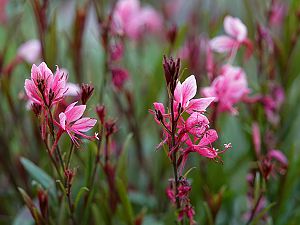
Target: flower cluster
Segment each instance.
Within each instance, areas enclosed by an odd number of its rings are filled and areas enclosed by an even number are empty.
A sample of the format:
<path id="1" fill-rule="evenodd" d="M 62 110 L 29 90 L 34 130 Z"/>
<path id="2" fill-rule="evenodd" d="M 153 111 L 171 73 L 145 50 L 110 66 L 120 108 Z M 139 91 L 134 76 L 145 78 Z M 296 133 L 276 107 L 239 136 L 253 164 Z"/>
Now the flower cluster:
<path id="1" fill-rule="evenodd" d="M 222 67 L 220 75 L 214 79 L 210 87 L 206 87 L 202 89 L 202 94 L 207 97 L 215 97 L 215 101 L 219 103 L 218 104 L 220 111 L 228 111 L 233 114 L 237 114 L 237 110 L 232 106 L 235 104 L 243 100 L 243 99 L 250 91 L 248 88 L 247 82 L 246 75 L 243 69 L 238 67 L 234 67 L 228 64 Z"/>
<path id="2" fill-rule="evenodd" d="M 169 152 L 168 155 L 173 164 L 175 178 L 172 185 L 172 188 L 167 192 L 169 197 L 174 196 L 172 202 L 175 202 L 180 213 L 179 216 L 179 221 L 185 214 L 192 223 L 193 209 L 188 199 L 188 194 L 190 190 L 190 187 L 186 181 L 182 181 L 177 177 L 181 176 L 186 162 L 190 153 L 195 152 L 202 156 L 212 159 L 219 159 L 219 154 L 232 146 L 229 143 L 222 152 L 216 149 L 211 145 L 219 138 L 216 130 L 210 128 L 208 119 L 204 114 L 208 106 L 216 99 L 213 97 L 194 99 L 197 92 L 197 83 L 194 75 L 189 76 L 182 84 L 178 79 L 180 67 L 180 60 L 166 59 L 165 57 L 163 64 L 164 68 L 169 97 L 169 110 L 165 110 L 164 104 L 157 102 L 154 103 L 154 110 L 150 110 L 151 113 L 155 115 L 155 121 L 162 126 L 164 136 L 163 140 L 158 147 L 167 144 L 169 148 Z"/>
<path id="3" fill-rule="evenodd" d="M 224 20 L 224 29 L 227 34 L 228 35 L 222 35 L 214 38 L 210 41 L 210 45 L 213 50 L 220 53 L 228 53 L 233 56 L 235 55 L 237 50 L 243 45 L 246 46 L 247 50 L 247 55 L 249 56 L 252 52 L 252 45 L 250 41 L 248 40 L 247 35 L 247 29 L 245 25 L 243 24 L 239 18 L 232 17 L 230 16 L 226 16 Z"/>
<path id="4" fill-rule="evenodd" d="M 78 146 L 79 144 L 77 135 L 89 139 L 94 138 L 81 133 L 89 131 L 96 123 L 96 120 L 87 117 L 81 118 L 87 106 L 83 105 L 75 106 L 76 102 L 69 105 L 65 110 L 59 114 L 59 122 L 55 121 L 51 111 L 52 107 L 56 105 L 64 99 L 68 90 L 67 81 L 67 75 L 57 67 L 56 72 L 54 75 L 43 61 L 39 66 L 33 65 L 31 71 L 31 79 L 25 79 L 25 90 L 29 100 L 33 103 L 33 107 L 35 114 L 41 114 L 43 119 L 42 122 L 42 136 L 45 140 L 46 127 L 50 124 L 50 131 L 53 136 L 53 126 L 55 125 L 60 129 L 57 133 L 57 141 L 63 132 L 67 132 L 74 144 Z"/>
<path id="5" fill-rule="evenodd" d="M 132 39 L 135 40 L 139 39 L 144 33 L 144 31 L 157 32 L 161 30 L 162 26 L 162 20 L 160 16 L 152 7 L 148 6 L 141 7 L 139 0 L 119 0 L 116 4 L 115 9 L 113 15 L 113 19 L 112 28 L 113 32 L 118 34 L 127 36 Z"/>
<path id="6" fill-rule="evenodd" d="M 231 17 L 232 16 L 226 16 L 224 20 L 224 27 L 229 36 L 221 36 L 213 38 L 210 42 L 210 48 L 217 52 L 230 52 L 230 57 L 228 63 L 227 63 L 221 67 L 220 71 L 215 72 L 217 76 L 212 80 L 210 87 L 206 87 L 202 89 L 202 94 L 207 97 L 215 97 L 215 102 L 217 102 L 217 112 L 222 112 L 227 111 L 235 115 L 239 112 L 234 108 L 234 104 L 235 104 L 244 100 L 248 98 L 245 97 L 251 92 L 248 88 L 247 80 L 245 71 L 241 68 L 237 67 L 231 65 L 231 62 L 234 58 L 238 49 L 245 44 L 248 50 L 248 56 L 252 51 L 252 46 L 251 42 L 247 38 L 247 30 L 246 26 L 242 23 L 240 19 Z M 207 57 L 211 59 L 207 70 L 210 79 L 212 79 L 213 74 L 212 73 L 211 68 L 214 64 L 211 57 L 211 52 Z"/>

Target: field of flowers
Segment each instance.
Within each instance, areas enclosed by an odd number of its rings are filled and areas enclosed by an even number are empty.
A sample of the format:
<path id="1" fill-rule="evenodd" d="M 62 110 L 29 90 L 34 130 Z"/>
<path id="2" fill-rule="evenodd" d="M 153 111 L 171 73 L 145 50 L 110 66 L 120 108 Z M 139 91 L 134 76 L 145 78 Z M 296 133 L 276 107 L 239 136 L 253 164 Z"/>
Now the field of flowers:
<path id="1" fill-rule="evenodd" d="M 85 225 L 89 224 L 126 225 L 200 224 L 209 225 L 300 225 L 300 4 L 299 0 L 117 0 L 0 0 L 0 216 L 0 225 Z"/>

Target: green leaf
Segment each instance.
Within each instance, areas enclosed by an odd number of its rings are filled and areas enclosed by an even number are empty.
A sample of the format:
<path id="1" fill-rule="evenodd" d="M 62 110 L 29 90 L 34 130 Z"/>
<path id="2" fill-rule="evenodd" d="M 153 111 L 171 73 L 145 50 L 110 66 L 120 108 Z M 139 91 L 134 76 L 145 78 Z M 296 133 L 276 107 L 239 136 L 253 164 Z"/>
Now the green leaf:
<path id="1" fill-rule="evenodd" d="M 29 210 L 25 207 L 22 207 L 20 211 L 17 213 L 16 217 L 13 222 L 13 225 L 34 225 L 34 221 L 30 215 L 30 214 Z"/>
<path id="2" fill-rule="evenodd" d="M 202 203 L 204 204 L 204 206 L 207 216 L 208 223 L 209 225 L 213 225 L 214 224 L 213 221 L 213 217 L 210 209 L 207 203 L 206 202 Z"/>
<path id="3" fill-rule="evenodd" d="M 128 134 L 123 145 L 121 154 L 118 161 L 117 166 L 116 173 L 117 177 L 119 177 L 126 185 L 127 183 L 127 171 L 128 153 L 128 149 L 127 147 L 131 138 L 132 138 L 132 133 Z"/>
<path id="4" fill-rule="evenodd" d="M 124 218 L 127 222 L 129 224 L 134 224 L 134 216 L 132 206 L 127 195 L 127 191 L 125 186 L 123 182 L 120 178 L 117 177 L 116 179 L 116 183 L 119 196 L 120 197 L 123 208 L 122 213 L 124 214 Z"/>
<path id="5" fill-rule="evenodd" d="M 21 188 L 18 188 L 19 191 L 22 196 L 25 203 L 30 212 L 36 223 L 37 224 L 42 224 L 42 216 L 40 214 L 38 209 L 37 209 L 29 195 L 26 192 L 26 191 Z"/>
<path id="6" fill-rule="evenodd" d="M 45 172 L 40 168 L 34 164 L 34 163 L 27 159 L 22 157 L 21 160 L 20 160 L 22 164 L 31 177 L 42 185 L 44 189 L 48 190 L 53 199 L 56 199 L 56 189 L 54 180 Z"/>
<path id="7" fill-rule="evenodd" d="M 251 225 L 256 225 L 269 210 L 275 205 L 277 204 L 274 202 L 270 204 L 259 213 L 258 213 L 256 217 L 254 217 L 253 222 L 252 220 Z"/>
<path id="8" fill-rule="evenodd" d="M 86 187 L 81 187 L 78 193 L 77 194 L 76 199 L 75 197 L 74 208 L 76 209 L 80 200 L 82 195 L 83 195 L 84 192 L 89 192 L 89 189 Z"/>

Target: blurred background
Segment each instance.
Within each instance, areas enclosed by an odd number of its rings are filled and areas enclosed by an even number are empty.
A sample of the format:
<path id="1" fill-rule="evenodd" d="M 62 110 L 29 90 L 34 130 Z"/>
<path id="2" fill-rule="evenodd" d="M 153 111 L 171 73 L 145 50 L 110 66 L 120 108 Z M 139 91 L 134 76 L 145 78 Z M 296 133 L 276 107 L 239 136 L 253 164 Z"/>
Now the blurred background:
<path id="1" fill-rule="evenodd" d="M 86 199 L 79 196 L 75 214 L 78 224 L 175 224 L 174 209 L 165 194 L 169 178 L 173 176 L 171 165 L 164 149 L 155 150 L 162 138 L 161 131 L 149 111 L 155 101 L 167 103 L 167 94 L 162 64 L 163 55 L 181 58 L 182 79 L 194 73 L 198 86 L 197 97 L 201 96 L 201 89 L 211 84 L 207 62 L 207 48 L 210 39 L 224 34 L 223 19 L 228 15 L 240 18 L 246 26 L 253 49 L 251 56 L 245 57 L 246 49 L 240 49 L 231 63 L 245 70 L 250 91 L 248 101 L 236 103 L 237 115 L 226 112 L 219 113 L 212 126 L 218 131 L 219 139 L 216 147 L 222 148 L 223 143 L 231 143 L 233 147 L 222 155 L 222 164 L 193 153 L 189 158 L 186 169 L 193 168 L 187 177 L 193 186 L 190 198 L 196 214 L 194 218 L 197 224 L 247 224 L 247 215 L 253 207 L 248 199 L 262 190 L 265 199 L 262 208 L 255 212 L 256 220 L 250 224 L 298 225 L 300 221 L 299 177 L 300 173 L 300 106 L 300 46 L 298 41 L 300 34 L 300 2 L 296 0 L 188 0 L 139 1 L 140 7 L 151 8 L 144 18 L 146 25 L 139 31 L 125 30 L 119 31 L 113 15 L 117 1 L 90 0 L 0 0 L 0 185 L 0 224 L 26 225 L 35 223 L 17 187 L 21 187 L 38 207 L 39 186 L 51 193 L 43 181 L 55 182 L 56 178 L 41 137 L 38 120 L 32 111 L 24 90 L 24 80 L 30 78 L 31 65 L 44 61 L 53 72 L 58 66 L 66 71 L 73 93 L 64 100 L 68 104 L 78 99 L 81 83 L 93 84 L 94 92 L 87 105 L 86 114 L 97 119 L 96 105 L 105 105 L 106 117 L 116 128 L 110 143 L 110 159 L 114 176 L 120 177 L 124 185 L 118 188 L 116 210 L 111 205 L 110 192 L 111 188 L 103 170 L 97 171 L 92 198 L 85 204 Z M 77 197 L 91 175 L 91 166 L 96 154 L 97 142 L 83 141 L 81 147 L 75 150 L 72 165 L 76 170 L 72 191 L 73 199 Z M 263 156 L 271 149 L 279 149 L 289 162 L 283 170 L 272 172 L 271 178 L 265 179 L 260 169 L 254 142 L 254 124 L 258 125 L 260 133 L 260 151 Z M 50 224 L 68 224 L 66 206 L 49 198 Z M 220 68 L 229 58 L 224 54 L 214 53 L 214 68 Z M 60 141 L 61 149 L 68 149 L 70 142 L 66 134 Z M 268 98 L 276 105 L 270 108 L 266 101 L 256 100 Z M 279 87 L 284 97 L 274 94 L 274 87 Z M 249 174 L 254 175 L 254 183 L 249 180 Z M 279 104 L 278 98 L 284 98 Z M 97 133 L 98 126 L 93 131 Z"/>

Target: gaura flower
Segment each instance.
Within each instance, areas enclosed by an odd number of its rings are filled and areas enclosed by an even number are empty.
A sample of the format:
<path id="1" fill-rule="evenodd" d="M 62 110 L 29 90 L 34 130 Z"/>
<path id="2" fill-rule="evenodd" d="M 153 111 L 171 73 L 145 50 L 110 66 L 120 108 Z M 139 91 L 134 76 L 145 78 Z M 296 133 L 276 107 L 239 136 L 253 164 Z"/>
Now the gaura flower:
<path id="1" fill-rule="evenodd" d="M 214 97 L 202 98 L 197 99 L 193 99 L 196 94 L 197 90 L 197 85 L 196 80 L 194 75 L 190 75 L 182 84 L 179 80 L 175 88 L 174 95 L 175 104 L 178 108 L 179 103 L 184 112 L 185 111 L 190 114 L 193 112 L 205 112 L 206 108 L 210 105 L 213 100 L 214 102 Z"/>
<path id="2" fill-rule="evenodd" d="M 212 83 L 210 87 L 206 87 L 202 89 L 202 94 L 207 97 L 215 97 L 215 101 L 218 102 L 218 106 L 221 111 L 228 111 L 233 114 L 237 114 L 237 110 L 232 106 L 235 104 L 243 100 L 243 99 L 249 92 L 246 76 L 245 72 L 240 67 L 234 67 L 230 65 L 225 65 L 222 69 L 221 73 Z"/>
<path id="3" fill-rule="evenodd" d="M 241 45 L 245 45 L 246 46 L 248 51 L 247 56 L 251 55 L 252 50 L 252 46 L 251 42 L 247 38 L 247 28 L 242 22 L 239 18 L 228 16 L 226 16 L 224 20 L 224 29 L 227 34 L 228 35 L 222 35 L 214 38 L 210 41 L 210 45 L 212 49 L 213 50 L 220 53 L 230 53 L 231 55 L 235 55 L 235 53 Z"/>
<path id="4" fill-rule="evenodd" d="M 162 29 L 162 21 L 160 16 L 153 8 L 149 6 L 143 7 L 140 6 L 140 2 L 137 0 L 119 0 L 116 5 L 113 15 L 112 29 L 114 33 L 121 35 L 125 35 L 132 39 L 137 40 L 143 35 L 145 31 L 156 32 Z"/>
<path id="5" fill-rule="evenodd" d="M 78 102 L 74 102 L 67 107 L 65 111 L 59 114 L 59 123 L 56 122 L 57 124 L 60 128 L 60 136 L 63 132 L 67 132 L 73 142 L 76 146 L 79 146 L 79 138 L 75 135 L 78 135 L 84 138 L 89 139 L 93 139 L 97 137 L 95 136 L 89 136 L 83 133 L 88 131 L 93 128 L 97 121 L 96 119 L 88 118 L 90 117 L 85 117 L 81 118 L 86 108 L 86 105 L 81 105 L 75 106 Z"/>
<path id="6" fill-rule="evenodd" d="M 17 57 L 31 64 L 36 62 L 40 59 L 41 53 L 41 45 L 40 41 L 36 39 L 32 39 L 22 44 L 18 49 L 17 53 Z"/>
<path id="7" fill-rule="evenodd" d="M 50 107 L 55 104 L 62 100 L 67 90 L 66 83 L 67 79 L 67 75 L 64 73 L 57 67 L 55 75 L 51 71 L 43 61 L 39 66 L 33 65 L 31 69 L 31 79 L 25 79 L 25 90 L 28 97 L 31 102 L 38 104 L 44 107 Z"/>

